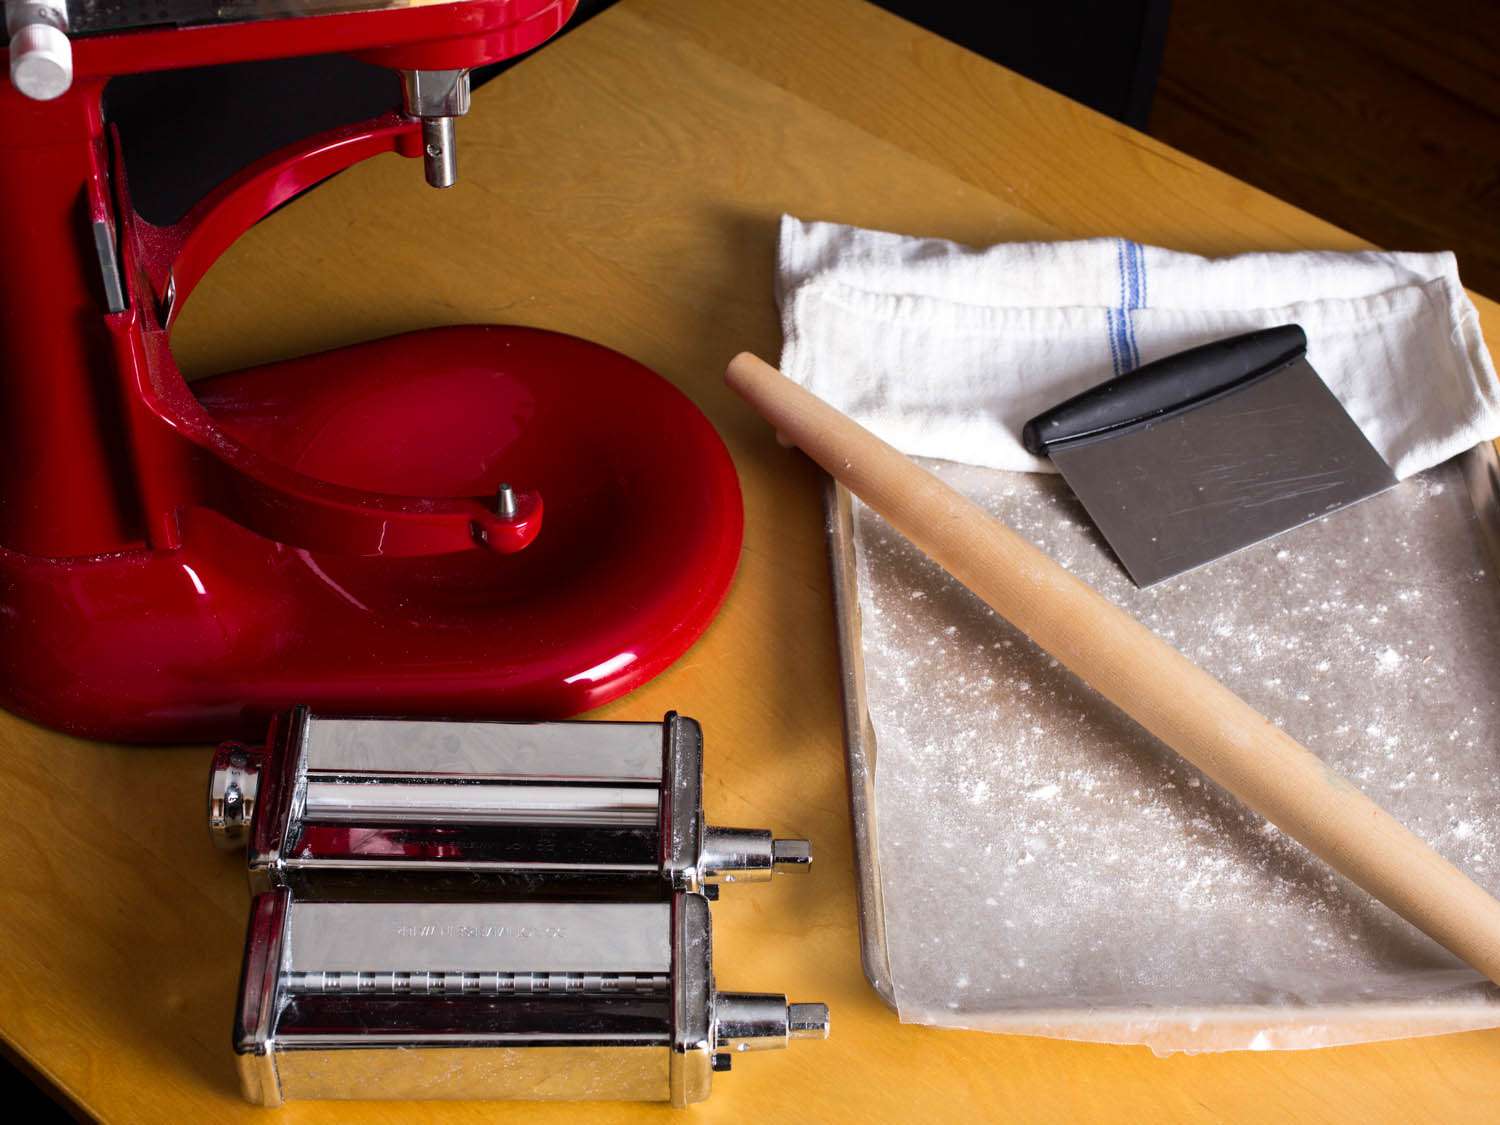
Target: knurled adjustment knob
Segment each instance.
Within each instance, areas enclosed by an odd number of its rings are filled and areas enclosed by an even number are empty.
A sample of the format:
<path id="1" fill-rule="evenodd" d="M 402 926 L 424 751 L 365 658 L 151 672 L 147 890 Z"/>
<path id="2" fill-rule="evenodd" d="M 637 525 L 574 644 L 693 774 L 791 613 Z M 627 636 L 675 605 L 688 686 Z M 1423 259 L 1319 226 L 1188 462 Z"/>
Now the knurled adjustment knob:
<path id="1" fill-rule="evenodd" d="M 51 100 L 66 92 L 72 84 L 73 62 L 70 42 L 65 32 L 47 23 L 38 22 L 21 27 L 11 37 L 9 48 L 11 81 L 18 91 L 35 100 Z"/>

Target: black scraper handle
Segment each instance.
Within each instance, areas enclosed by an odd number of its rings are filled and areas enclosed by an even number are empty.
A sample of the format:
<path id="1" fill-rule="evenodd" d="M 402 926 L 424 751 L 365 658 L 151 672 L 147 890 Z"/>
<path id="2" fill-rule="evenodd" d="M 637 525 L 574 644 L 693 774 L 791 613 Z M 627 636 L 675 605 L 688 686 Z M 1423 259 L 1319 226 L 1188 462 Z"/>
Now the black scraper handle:
<path id="1" fill-rule="evenodd" d="M 1046 456 L 1050 448 L 1078 440 L 1101 437 L 1157 419 L 1249 384 L 1304 356 L 1307 336 L 1299 325 L 1289 324 L 1251 332 L 1179 352 L 1096 386 L 1027 421 L 1022 432 L 1023 445 L 1036 456 Z"/>

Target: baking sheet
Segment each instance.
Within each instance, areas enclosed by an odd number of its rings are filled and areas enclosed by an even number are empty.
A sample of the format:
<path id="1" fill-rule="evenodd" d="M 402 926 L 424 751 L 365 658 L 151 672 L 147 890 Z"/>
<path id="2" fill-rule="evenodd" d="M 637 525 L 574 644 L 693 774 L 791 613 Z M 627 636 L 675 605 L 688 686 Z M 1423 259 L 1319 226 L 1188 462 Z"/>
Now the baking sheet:
<path id="1" fill-rule="evenodd" d="M 860 857 L 866 972 L 906 1021 L 1148 1044 L 1161 1051 L 1317 1045 L 1500 1025 L 1500 991 L 1206 780 L 1046 656 L 854 499 L 837 493 L 832 532 L 845 660 L 851 791 Z M 1130 583 L 1060 478 L 922 462 L 1200 662 L 1493 892 L 1500 892 L 1500 604 L 1487 541 L 1494 519 L 1495 454 L 1487 445 L 1343 512 L 1143 592 Z"/>

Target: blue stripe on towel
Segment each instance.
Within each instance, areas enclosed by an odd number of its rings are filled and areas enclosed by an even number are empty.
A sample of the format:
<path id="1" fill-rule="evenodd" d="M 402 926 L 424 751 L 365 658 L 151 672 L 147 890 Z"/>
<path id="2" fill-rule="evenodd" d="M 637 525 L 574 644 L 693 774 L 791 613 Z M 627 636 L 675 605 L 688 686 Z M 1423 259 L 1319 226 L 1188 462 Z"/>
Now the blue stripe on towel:
<path id="1" fill-rule="evenodd" d="M 1138 242 L 1116 238 L 1116 251 L 1119 297 L 1117 307 L 1105 309 L 1107 334 L 1109 341 L 1114 372 L 1117 376 L 1133 370 L 1140 365 L 1140 356 L 1134 321 L 1133 312 L 1146 307 L 1147 282 L 1144 249 Z"/>
<path id="2" fill-rule="evenodd" d="M 1134 270 L 1129 263 L 1127 244 L 1124 239 L 1116 239 L 1117 268 L 1119 283 L 1119 299 L 1117 308 L 1111 311 L 1109 322 L 1112 333 L 1112 352 L 1117 356 L 1115 372 L 1120 373 L 1132 370 L 1136 364 L 1132 338 L 1132 330 L 1127 311 L 1132 306 L 1134 289 L 1132 278 Z"/>
<path id="3" fill-rule="evenodd" d="M 1122 365 L 1126 372 L 1140 366 L 1140 355 L 1132 311 L 1146 307 L 1144 249 L 1137 242 L 1120 239 L 1117 248 L 1117 261 L 1120 274 L 1121 297 L 1118 323 L 1121 334 L 1120 350 L 1123 358 Z"/>
<path id="4" fill-rule="evenodd" d="M 1111 352 L 1113 371 L 1115 376 L 1122 374 L 1121 355 L 1118 344 L 1118 337 L 1116 331 L 1116 310 L 1112 308 L 1105 308 L 1107 335 Z"/>

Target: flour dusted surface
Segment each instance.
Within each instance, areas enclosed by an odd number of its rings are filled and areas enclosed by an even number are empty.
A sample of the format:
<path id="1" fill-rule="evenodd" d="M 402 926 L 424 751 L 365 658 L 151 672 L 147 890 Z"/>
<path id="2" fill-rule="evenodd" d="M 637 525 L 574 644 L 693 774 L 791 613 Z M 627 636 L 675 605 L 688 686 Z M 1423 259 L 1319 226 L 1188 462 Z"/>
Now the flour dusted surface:
<path id="1" fill-rule="evenodd" d="M 1247 1008 L 1292 1016 L 1316 1008 L 1462 1007 L 1462 1026 L 1500 1025 L 1500 999 L 1477 975 L 1212 784 L 1039 650 L 856 500 L 854 523 L 867 701 L 876 738 L 876 823 L 892 981 L 903 1018 L 949 1025 L 1074 1034 L 1190 1049 L 1208 1041 L 1190 1030 L 1163 1040 L 1157 1022 L 1190 1028 L 1235 1011 L 1239 1030 L 1213 1044 L 1251 1047 L 1301 1041 L 1294 1035 L 1267 1038 Z M 1461 473 L 1450 463 L 1376 498 L 1145 591 L 1131 585 L 1061 478 L 922 462 L 1207 668 L 1493 892 L 1500 888 L 1500 603 Z M 1076 1025 L 1104 1018 L 1111 1030 L 1093 1036 Z M 1316 1042 L 1373 1037 L 1344 1029 Z"/>

